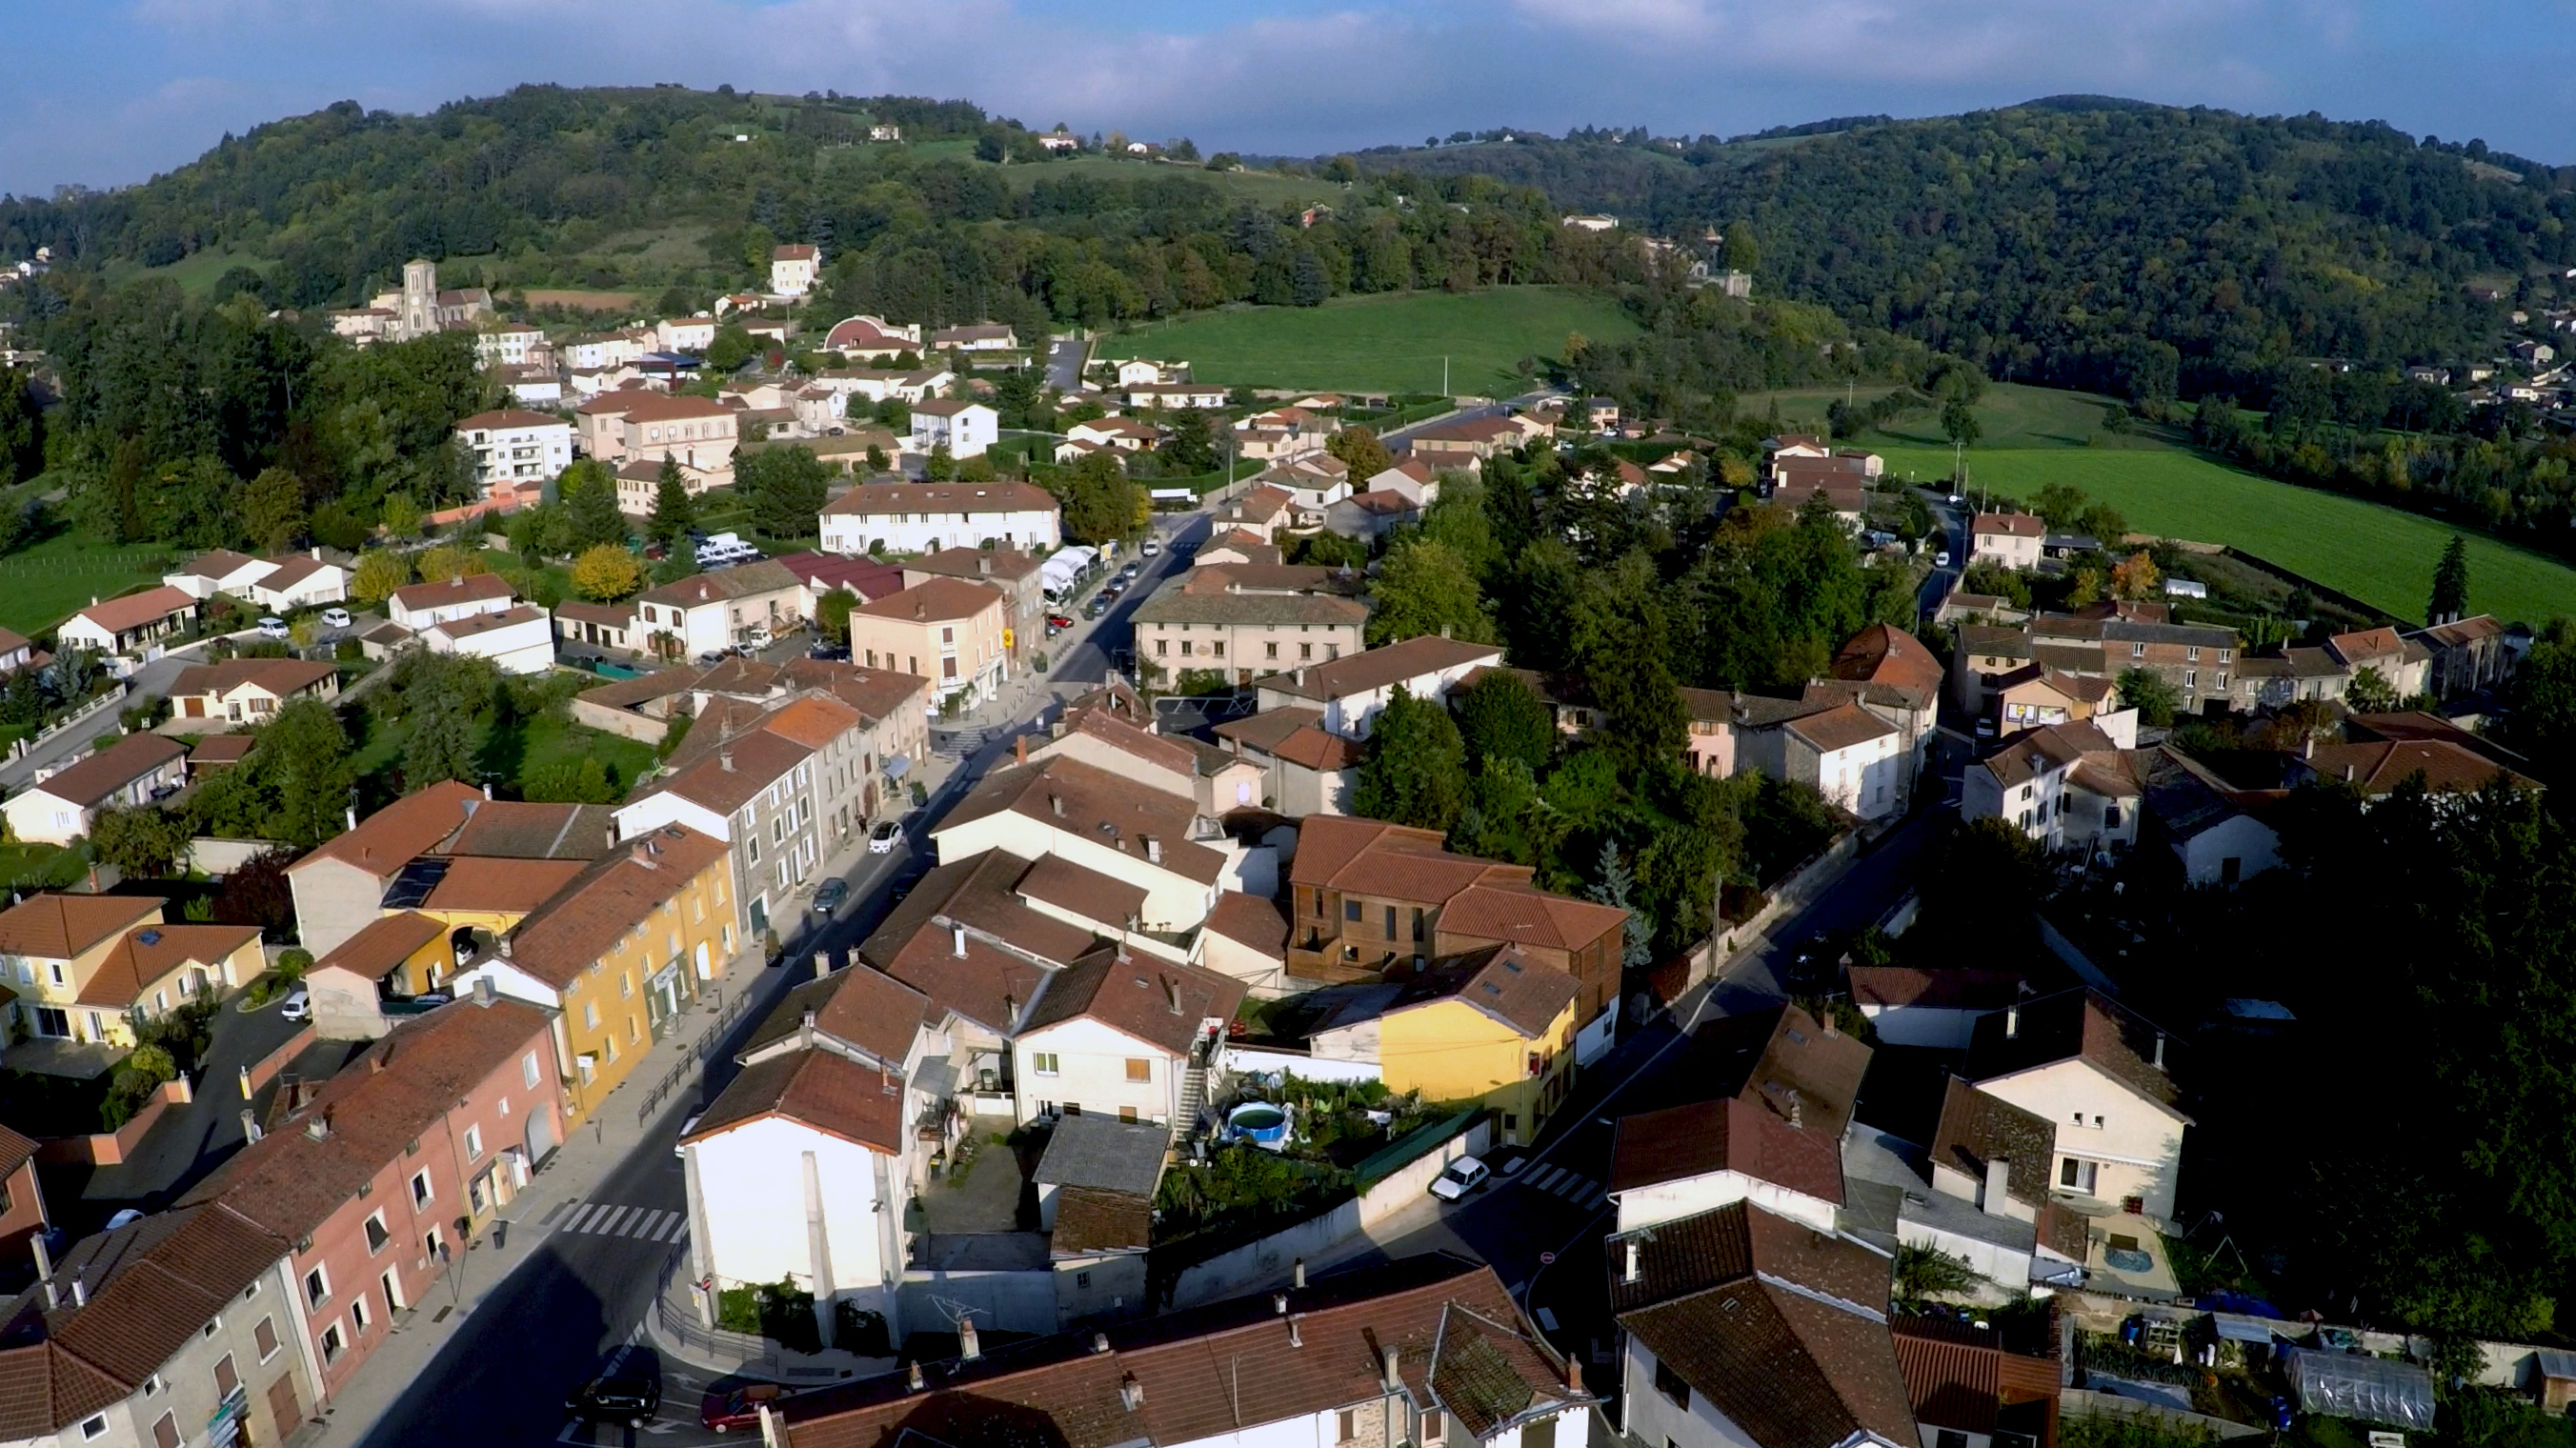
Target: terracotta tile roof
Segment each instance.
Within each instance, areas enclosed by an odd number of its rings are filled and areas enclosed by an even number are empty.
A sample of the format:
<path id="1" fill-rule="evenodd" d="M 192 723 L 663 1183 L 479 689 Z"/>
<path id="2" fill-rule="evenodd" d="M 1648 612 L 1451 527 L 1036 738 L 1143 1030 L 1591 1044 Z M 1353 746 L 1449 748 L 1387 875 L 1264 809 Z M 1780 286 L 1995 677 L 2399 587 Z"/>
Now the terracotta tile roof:
<path id="1" fill-rule="evenodd" d="M 1358 767 L 1364 758 L 1365 746 L 1321 728 L 1322 712 L 1316 708 L 1290 707 L 1269 710 L 1214 726 L 1213 733 L 1252 751 L 1268 755 L 1323 773 Z"/>
<path id="2" fill-rule="evenodd" d="M 1918 1423 L 1964 1432 L 1991 1434 L 1997 1425 L 1997 1409 L 2001 1385 L 2001 1351 L 1995 1344 L 1964 1341 L 1943 1330 L 1962 1325 L 1945 1323 L 1936 1326 L 1924 1319 L 1898 1318 L 1890 1320 L 1892 1343 Z"/>
<path id="3" fill-rule="evenodd" d="M 260 927 L 211 924 L 154 924 L 128 930 L 111 946 L 77 997 L 76 1005 L 126 1009 L 138 1004 L 151 984 L 192 963 L 211 967 L 260 938 Z"/>
<path id="4" fill-rule="evenodd" d="M 2538 782 L 2508 769 L 2478 753 L 2447 740 L 2413 739 L 2316 746 L 2302 761 L 2305 768 L 2324 780 L 2346 779 L 2371 796 L 2386 795 L 2420 772 L 2431 789 L 2468 791 L 2480 788 L 2500 775 L 2523 788 L 2536 787 Z"/>
<path id="5" fill-rule="evenodd" d="M 988 611 L 1003 608 L 1005 600 L 1000 590 L 990 585 L 958 578 L 934 577 L 895 593 L 860 605 L 853 613 L 861 616 L 901 621 L 948 621 L 972 619 Z"/>
<path id="6" fill-rule="evenodd" d="M 616 944 L 617 940 L 703 873 L 729 858 L 726 842 L 682 825 L 663 825 L 584 866 L 513 931 L 509 939 L 511 963 L 531 976 L 560 990 Z"/>
<path id="7" fill-rule="evenodd" d="M 601 604 L 569 598 L 555 605 L 551 613 L 558 620 L 586 623 L 621 629 L 633 626 L 637 616 L 632 605 Z M 622 680 L 617 683 L 631 683 L 635 680 Z"/>
<path id="8" fill-rule="evenodd" d="M 1221 894 L 1203 929 L 1254 950 L 1271 960 L 1284 962 L 1289 926 L 1276 901 L 1266 897 L 1230 890 Z"/>
<path id="9" fill-rule="evenodd" d="M 2044 520 L 2032 515 L 2016 514 L 1979 513 L 1973 522 L 1973 532 L 1980 535 L 1992 534 L 2008 536 L 2037 538 L 2045 535 Z"/>
<path id="10" fill-rule="evenodd" d="M 1143 1252 L 1151 1246 L 1153 1202 L 1146 1197 L 1082 1186 L 1062 1186 L 1056 1192 L 1055 1220 L 1049 1244 L 1051 1255 L 1078 1256 L 1119 1252 Z"/>
<path id="11" fill-rule="evenodd" d="M 512 590 L 508 580 L 496 574 L 482 574 L 441 581 L 417 583 L 398 589 L 390 596 L 389 603 L 410 611 L 423 611 L 442 606 L 512 598 Z"/>
<path id="12" fill-rule="evenodd" d="M 253 585 L 256 589 L 278 591 L 289 589 L 315 574 L 338 565 L 305 554 L 294 554 L 280 559 L 266 560 L 273 565 L 272 569 L 256 578 Z"/>
<path id="13" fill-rule="evenodd" d="M 1619 1192 L 1730 1170 L 1840 1207 L 1845 1198 L 1838 1140 L 1820 1127 L 1792 1126 L 1785 1118 L 1739 1098 L 1725 1098 L 1626 1117 L 1617 1124 L 1608 1189 Z"/>
<path id="14" fill-rule="evenodd" d="M 1081 761 L 1059 756 L 990 773 L 954 807 L 939 828 L 941 833 L 1007 810 L 1106 847 L 1122 849 L 1143 864 L 1151 838 L 1160 849 L 1161 869 L 1210 886 L 1222 875 L 1225 857 L 1217 850 L 1192 841 L 1197 814 L 1194 801 L 1158 790 Z"/>
<path id="15" fill-rule="evenodd" d="M 454 429 L 459 432 L 496 430 L 554 426 L 569 428 L 570 424 L 558 417 L 522 409 L 500 409 L 476 414 L 459 420 Z"/>
<path id="16" fill-rule="evenodd" d="M 594 860 L 612 847 L 613 810 L 604 805 L 494 800 L 483 802 L 443 848 L 449 855 L 524 860 Z"/>
<path id="17" fill-rule="evenodd" d="M 820 593 L 844 588 L 865 600 L 883 597 L 903 588 L 904 565 L 865 558 L 847 558 L 813 551 L 780 556 L 775 560 Z"/>
<path id="18" fill-rule="evenodd" d="M 712 1102 L 687 1140 L 698 1141 L 758 1119 L 784 1117 L 838 1138 L 891 1156 L 900 1149 L 902 1074 L 863 1065 L 828 1049 L 807 1049 L 783 1053 L 745 1066 Z"/>
<path id="19" fill-rule="evenodd" d="M 1290 1296 L 1301 1346 L 1292 1346 L 1267 1294 L 1241 1298 L 1106 1328 L 1109 1351 L 1095 1352 L 1089 1334 L 1066 1334 L 988 1351 L 976 1361 L 927 1365 L 928 1388 L 913 1393 L 900 1373 L 799 1395 L 784 1401 L 788 1448 L 890 1448 L 908 1434 L 951 1448 L 1109 1448 L 1124 1444 L 1181 1445 L 1303 1419 L 1382 1396 L 1383 1350 L 1395 1351 L 1402 1389 L 1416 1405 L 1450 1412 L 1472 1433 L 1487 1437 L 1516 1419 L 1591 1404 L 1590 1395 L 1568 1389 L 1563 1361 L 1524 1322 L 1490 1269 L 1445 1256 L 1428 1256 L 1332 1276 Z M 1122 1398 L 1122 1385 L 1132 1385 L 1135 1407 Z"/>
<path id="20" fill-rule="evenodd" d="M 1294 885 L 1330 889 L 1430 904 L 1443 904 L 1471 887 L 1482 884 L 1527 886 L 1532 874 L 1530 867 L 1499 864 L 1449 852 L 1438 833 L 1355 816 L 1310 816 L 1301 823 L 1298 847 L 1290 872 Z"/>
<path id="21" fill-rule="evenodd" d="M 1007 1034 L 1051 971 L 1081 958 L 1100 944 L 1091 931 L 1029 908 L 1013 890 L 1031 862 L 998 850 L 934 867 L 859 948 L 865 961 L 926 995 L 934 1008 Z M 958 930 L 964 930 L 964 954 L 958 954 Z"/>
<path id="22" fill-rule="evenodd" d="M 2008 969 L 1962 968 L 1924 969 L 1911 967 L 1854 965 L 1847 970 L 1852 1000 L 1859 1006 L 1981 1011 L 2001 1009 L 2018 999 L 2028 975 Z"/>
<path id="23" fill-rule="evenodd" d="M 679 608 L 693 608 L 758 594 L 784 591 L 804 586 L 801 579 L 774 559 L 757 559 L 712 573 L 698 573 L 652 589 L 639 596 L 637 603 Z"/>
<path id="24" fill-rule="evenodd" d="M 1323 702 L 1366 693 L 1450 669 L 1482 663 L 1500 663 L 1503 653 L 1501 646 L 1469 643 L 1431 635 L 1423 635 L 1351 654 L 1336 660 L 1261 677 L 1255 687 Z"/>
<path id="25" fill-rule="evenodd" d="M 2500 636 L 2506 632 L 2505 626 L 2490 615 L 2479 615 L 2449 623 L 2436 625 L 2423 629 L 2418 636 L 2431 641 L 2434 645 L 2449 648 L 2461 647 Z"/>
<path id="26" fill-rule="evenodd" d="M 1230 1020 L 1246 993 L 1242 982 L 1199 967 L 1102 950 L 1052 975 L 1024 1016 L 1022 1035 L 1078 1018 L 1089 1019 L 1176 1056 L 1185 1054 L 1210 1020 Z"/>
<path id="27" fill-rule="evenodd" d="M 1863 1429 L 1904 1448 L 1918 1448 L 1917 1426 L 1887 1328 L 1888 1260 L 1856 1243 L 1819 1232 L 1741 1202 L 1714 1211 L 1607 1239 L 1614 1308 L 1619 1324 L 1763 1448 L 1837 1448 Z M 1633 1241 L 1642 1269 L 1629 1281 L 1625 1261 Z"/>
<path id="28" fill-rule="evenodd" d="M 359 823 L 358 827 L 333 838 L 289 867 L 290 873 L 326 859 L 340 861 L 387 879 L 415 857 L 430 852 L 461 828 L 484 801 L 478 789 L 453 781 L 440 781 L 388 805 Z"/>
<path id="29" fill-rule="evenodd" d="M 120 634 L 158 621 L 173 613 L 194 611 L 199 602 L 183 590 L 165 585 L 138 593 L 96 603 L 74 615 L 92 622 L 110 634 Z"/>
<path id="30" fill-rule="evenodd" d="M 1574 951 L 1622 931 L 1629 913 L 1620 908 L 1537 889 L 1525 881 L 1480 881 L 1447 900 L 1436 925 L 1441 935 Z"/>
<path id="31" fill-rule="evenodd" d="M 547 618 L 545 611 L 532 604 L 523 603 L 501 610 L 470 614 L 434 625 L 427 632 L 436 633 L 453 641 L 500 629 Z"/>
<path id="32" fill-rule="evenodd" d="M 1919 640 L 1903 630 L 1882 623 L 1869 626 L 1843 644 L 1832 661 L 1830 672 L 1834 678 L 1892 684 L 1937 693 L 1945 677 L 1941 664 Z"/>
<path id="33" fill-rule="evenodd" d="M 608 708 L 629 709 L 646 702 L 669 697 L 687 691 L 705 671 L 691 667 L 675 667 L 652 672 L 635 678 L 615 681 L 582 691 L 581 696 L 585 701 Z"/>
<path id="34" fill-rule="evenodd" d="M 413 910 L 377 918 L 320 959 L 312 969 L 342 968 L 366 980 L 379 980 L 423 948 L 446 935 L 448 927 L 442 922 Z"/>
<path id="35" fill-rule="evenodd" d="M 422 903 L 422 909 L 471 912 L 526 913 L 534 910 L 590 867 L 588 858 L 558 859 L 495 858 L 460 854 L 452 858 L 446 870 Z"/>
<path id="36" fill-rule="evenodd" d="M 2056 1139 L 2055 1124 L 1954 1077 L 1949 1077 L 1930 1153 L 1934 1165 L 1948 1165 L 1982 1182 L 1988 1161 L 2008 1162 L 2007 1195 L 2035 1207 L 2049 1200 Z"/>
<path id="37" fill-rule="evenodd" d="M 1067 735 L 1079 734 L 1108 745 L 1166 771 L 1187 776 L 1197 773 L 1197 756 L 1187 740 L 1158 734 L 1102 709 L 1076 710 L 1066 709 Z"/>
<path id="38" fill-rule="evenodd" d="M 782 736 L 759 730 L 724 739 L 718 731 L 715 738 L 692 752 L 697 758 L 655 784 L 646 794 L 668 792 L 703 806 L 721 815 L 733 813 L 813 754 L 814 750 Z M 699 732 L 693 725 L 691 738 Z"/>
<path id="39" fill-rule="evenodd" d="M 2326 640 L 2326 647 L 2344 663 L 2356 668 L 2380 659 L 2404 656 L 2404 644 L 2394 627 L 2382 626 L 2378 628 L 2334 634 Z"/>
<path id="40" fill-rule="evenodd" d="M 842 701 L 828 696 L 807 696 L 792 701 L 772 712 L 761 721 L 760 728 L 818 752 L 844 734 L 861 727 L 867 722 L 866 716 Z"/>
<path id="41" fill-rule="evenodd" d="M 900 1071 L 919 1029 L 932 1014 L 929 999 L 917 990 L 860 962 L 792 988 L 762 1021 L 737 1054 L 745 1059 L 800 1032 L 806 1012 L 814 1013 L 816 1030 Z"/>
<path id="42" fill-rule="evenodd" d="M 1061 855 L 1049 854 L 1034 862 L 1013 887 L 1023 899 L 1054 905 L 1075 915 L 1114 928 L 1130 928 L 1141 919 L 1149 893 L 1143 888 L 1108 876 L 1078 864 Z"/>
<path id="43" fill-rule="evenodd" d="M 158 733 L 128 734 L 110 746 L 28 788 L 80 807 L 95 805 L 147 775 L 185 757 L 187 748 Z"/>
<path id="44" fill-rule="evenodd" d="M 716 400 L 689 395 L 668 394 L 651 394 L 636 401 L 624 411 L 625 422 L 646 424 L 730 417 L 729 410 Z"/>
<path id="45" fill-rule="evenodd" d="M 2066 1060 L 2084 1059 L 2147 1100 L 2179 1114 L 2180 1092 L 2171 1074 L 2181 1044 L 2141 1017 L 2090 989 L 2077 988 L 2026 1001 L 2013 1011 L 1990 1013 L 1977 1021 L 1964 1073 L 1968 1079 L 1981 1084 Z M 2166 1066 L 2154 1065 L 2160 1052 Z"/>
<path id="46" fill-rule="evenodd" d="M 1806 741 L 1821 753 L 1830 753 L 1867 744 L 1897 734 L 1895 727 L 1856 704 L 1842 703 L 1817 713 L 1805 715 L 1786 722 L 1784 727 Z"/>
<path id="47" fill-rule="evenodd" d="M 69 960 L 136 925 L 159 920 L 168 901 L 158 897 L 72 894 L 43 891 L 0 913 L 0 953 L 50 959 Z"/>
<path id="48" fill-rule="evenodd" d="M 328 1081 L 298 1120 L 328 1123 L 319 1140 L 307 1129 L 279 1129 L 250 1144 L 182 1198 L 182 1204 L 218 1203 L 266 1232 L 290 1242 L 311 1234 L 368 1182 L 407 1154 L 410 1143 L 435 1129 L 459 1099 L 505 1068 L 515 1085 L 518 1058 L 534 1049 L 541 1063 L 553 1057 L 549 1012 L 502 996 L 488 1003 L 470 1000 L 450 1003 L 398 1027 Z"/>
<path id="49" fill-rule="evenodd" d="M 241 553 L 225 549 L 212 549 L 200 554 L 174 573 L 180 576 L 219 581 L 258 561 Z"/>
<path id="50" fill-rule="evenodd" d="M 0 1124 L 0 1179 L 4 1179 L 34 1157 L 39 1145 L 33 1140 Z"/>
<path id="51" fill-rule="evenodd" d="M 1016 549 L 952 547 L 906 559 L 899 565 L 903 571 L 931 573 L 971 580 L 991 579 L 1010 580 L 1024 578 L 1039 571 L 1044 564 L 1040 558 Z"/>

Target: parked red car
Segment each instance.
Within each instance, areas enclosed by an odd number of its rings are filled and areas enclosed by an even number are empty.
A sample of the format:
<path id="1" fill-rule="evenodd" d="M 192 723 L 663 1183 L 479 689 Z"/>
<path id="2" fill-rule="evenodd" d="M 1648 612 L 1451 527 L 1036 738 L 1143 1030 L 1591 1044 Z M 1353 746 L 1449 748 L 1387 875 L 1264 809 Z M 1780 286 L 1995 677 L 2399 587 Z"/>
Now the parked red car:
<path id="1" fill-rule="evenodd" d="M 776 1384 L 752 1382 L 711 1388 L 703 1398 L 701 1414 L 702 1426 L 720 1434 L 740 1428 L 757 1433 L 760 1425 L 760 1404 L 774 1403 L 785 1391 Z"/>
<path id="2" fill-rule="evenodd" d="M 1051 613 L 1046 617 L 1049 625 L 1058 629 L 1069 629 L 1075 626 L 1075 621 L 1071 615 L 1063 613 Z"/>

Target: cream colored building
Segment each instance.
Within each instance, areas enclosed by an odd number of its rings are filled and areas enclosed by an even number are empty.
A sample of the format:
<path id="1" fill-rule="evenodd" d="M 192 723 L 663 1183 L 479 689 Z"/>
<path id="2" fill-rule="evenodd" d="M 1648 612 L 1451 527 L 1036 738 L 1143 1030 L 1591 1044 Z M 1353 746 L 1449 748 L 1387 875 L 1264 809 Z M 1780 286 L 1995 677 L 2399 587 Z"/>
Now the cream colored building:
<path id="1" fill-rule="evenodd" d="M 849 621 L 852 661 L 868 668 L 885 668 L 931 679 L 934 701 L 940 704 L 961 693 L 978 702 L 994 698 L 1007 674 L 1011 635 L 1006 598 L 998 588 L 957 578 L 934 577 L 852 610 Z"/>

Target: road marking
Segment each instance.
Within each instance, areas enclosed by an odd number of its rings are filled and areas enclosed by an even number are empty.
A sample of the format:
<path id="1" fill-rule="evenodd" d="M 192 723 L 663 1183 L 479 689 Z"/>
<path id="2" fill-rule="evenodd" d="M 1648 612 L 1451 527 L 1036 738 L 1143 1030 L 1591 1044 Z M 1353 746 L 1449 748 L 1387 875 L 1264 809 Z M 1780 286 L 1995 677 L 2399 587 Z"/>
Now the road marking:
<path id="1" fill-rule="evenodd" d="M 570 1218 L 563 1225 L 563 1230 L 570 1232 L 579 1232 L 585 1230 L 590 1219 L 604 1209 L 595 1204 L 585 1204 Z"/>
<path id="2" fill-rule="evenodd" d="M 596 1224 L 596 1231 L 603 1235 L 614 1235 L 621 1221 L 636 1209 L 621 1206 L 608 1208 L 606 1217 Z"/>
<path id="3" fill-rule="evenodd" d="M 1534 1189 L 1547 1190 L 1554 1181 L 1566 1174 L 1564 1168 L 1558 1166 L 1550 1165 L 1538 1176 L 1532 1179 L 1529 1183 Z"/>
<path id="4" fill-rule="evenodd" d="M 675 1224 L 679 1214 L 668 1211 L 658 1211 L 651 1214 L 647 1220 L 630 1234 L 644 1240 L 657 1240 Z"/>
<path id="5" fill-rule="evenodd" d="M 1607 1191 L 1596 1191 L 1588 1201 L 1584 1204 L 1587 1209 L 1596 1209 L 1607 1202 Z"/>
<path id="6" fill-rule="evenodd" d="M 1597 1187 L 1591 1178 L 1578 1176 L 1569 1173 L 1564 1181 L 1550 1189 L 1553 1193 L 1568 1201 L 1580 1201 Z"/>
<path id="7" fill-rule="evenodd" d="M 672 1219 L 653 1239 L 658 1242 L 668 1242 L 686 1223 L 683 1215 L 676 1212 L 672 1214 Z"/>
<path id="8" fill-rule="evenodd" d="M 537 1225 L 543 1227 L 551 1225 L 569 1209 L 576 1205 L 576 1199 L 567 1199 L 559 1203 L 540 1218 Z"/>

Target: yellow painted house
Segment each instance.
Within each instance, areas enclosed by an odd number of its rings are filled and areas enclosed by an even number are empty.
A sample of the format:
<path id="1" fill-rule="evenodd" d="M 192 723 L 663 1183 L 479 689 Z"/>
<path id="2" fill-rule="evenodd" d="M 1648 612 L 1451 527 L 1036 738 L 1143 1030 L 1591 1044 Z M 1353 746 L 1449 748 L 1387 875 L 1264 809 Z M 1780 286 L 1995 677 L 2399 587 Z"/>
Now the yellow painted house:
<path id="1" fill-rule="evenodd" d="M 1315 1058 L 1376 1062 L 1385 1086 L 1396 1092 L 1418 1091 L 1426 1102 L 1481 1104 L 1497 1112 L 1498 1139 L 1505 1144 L 1527 1143 L 1570 1090 L 1580 984 L 1574 976 L 1507 944 L 1433 962 L 1423 972 L 1391 971 L 1386 985 L 1341 988 L 1347 1006 L 1308 1036 Z"/>
<path id="2" fill-rule="evenodd" d="M 12 1026 L 35 1036 L 122 1047 L 134 1045 L 137 1026 L 211 991 L 219 997 L 258 974 L 265 964 L 257 927 L 161 923 L 166 901 L 160 897 L 87 895 L 46 892 L 0 913 L 0 982 L 16 997 L 8 1003 Z"/>
<path id="3" fill-rule="evenodd" d="M 458 973 L 452 987 L 462 994 L 487 977 L 499 993 L 554 1010 L 558 1053 L 574 1122 L 586 1117 L 621 1083 L 688 1002 L 725 971 L 741 942 L 733 929 L 730 853 L 725 842 L 681 825 L 663 825 L 626 842 L 591 864 Z"/>

